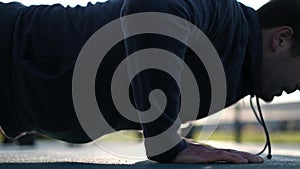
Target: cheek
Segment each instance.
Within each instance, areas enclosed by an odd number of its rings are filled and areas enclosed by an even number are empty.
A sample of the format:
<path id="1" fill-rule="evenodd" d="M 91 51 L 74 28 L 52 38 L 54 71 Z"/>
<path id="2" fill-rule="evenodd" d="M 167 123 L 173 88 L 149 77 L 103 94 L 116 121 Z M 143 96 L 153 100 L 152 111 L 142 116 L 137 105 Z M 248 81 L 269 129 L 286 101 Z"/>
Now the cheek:
<path id="1" fill-rule="evenodd" d="M 285 76 L 286 72 L 285 72 L 283 67 L 281 66 L 283 65 L 279 65 L 274 62 L 272 63 L 267 63 L 263 69 L 262 76 L 262 81 L 264 81 L 264 83 L 269 85 L 269 87 L 271 87 L 281 82 L 287 80 L 283 78 L 287 77 Z"/>
<path id="2" fill-rule="evenodd" d="M 283 65 L 286 67 L 282 67 L 281 71 L 278 74 L 279 77 L 278 78 L 280 83 L 285 84 L 285 86 L 291 88 L 295 88 L 297 84 L 300 80 L 300 61 L 298 65 L 296 62 L 291 62 L 288 64 Z"/>
<path id="3" fill-rule="evenodd" d="M 288 85 L 293 88 L 296 88 L 298 85 L 298 89 L 300 87 L 299 82 L 300 84 L 300 71 L 291 71 L 289 75 L 287 75 L 289 84 Z M 300 69 L 300 66 L 299 67 Z"/>
<path id="4" fill-rule="evenodd" d="M 275 62 L 267 62 L 269 63 L 265 63 L 263 68 L 262 69 L 260 83 L 260 89 L 263 94 L 264 92 L 264 95 L 270 95 L 274 93 L 272 92 L 276 92 L 279 90 L 284 86 L 285 86 L 285 83 L 289 81 L 287 75 L 286 77 L 287 72 L 283 71 L 285 70 L 283 66 Z"/>
<path id="5" fill-rule="evenodd" d="M 271 63 L 270 67 L 272 76 L 274 78 L 274 82 L 283 85 L 281 84 L 289 83 L 295 76 L 295 65 L 293 65 L 293 63 L 291 59 L 287 59 L 286 57 L 276 57 L 279 59 L 275 62 Z"/>

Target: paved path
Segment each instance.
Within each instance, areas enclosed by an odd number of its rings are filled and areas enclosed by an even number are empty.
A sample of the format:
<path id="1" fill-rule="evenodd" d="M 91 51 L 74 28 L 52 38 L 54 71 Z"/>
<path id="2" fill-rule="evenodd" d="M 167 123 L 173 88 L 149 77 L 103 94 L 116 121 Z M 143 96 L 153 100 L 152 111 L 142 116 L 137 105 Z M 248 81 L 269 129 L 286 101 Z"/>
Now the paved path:
<path id="1" fill-rule="evenodd" d="M 300 146 L 296 145 L 273 145 L 273 151 L 275 155 L 272 160 L 268 160 L 263 164 L 250 164 L 244 165 L 222 164 L 177 165 L 173 164 L 158 164 L 142 158 L 145 154 L 142 142 L 119 142 L 115 141 L 111 142 L 100 142 L 100 145 L 111 151 L 115 151 L 124 155 L 122 156 L 117 156 L 106 151 L 95 144 L 91 144 L 80 146 L 72 146 L 54 141 L 39 141 L 37 145 L 33 147 L 20 147 L 16 145 L 4 146 L 0 144 L 0 169 L 24 169 L 28 168 L 58 169 L 56 168 L 69 169 L 73 168 L 94 169 L 122 168 L 147 169 L 165 168 L 176 169 L 197 169 L 204 168 L 202 169 L 227 168 L 239 168 L 244 169 L 253 168 L 257 169 L 264 168 L 270 169 L 285 168 L 283 169 L 290 168 L 300 169 Z M 233 148 L 253 152 L 257 152 L 261 149 L 262 145 L 248 144 L 239 144 L 219 142 L 210 142 L 210 144 L 218 147 Z M 132 155 L 130 157 L 126 157 L 126 152 Z"/>

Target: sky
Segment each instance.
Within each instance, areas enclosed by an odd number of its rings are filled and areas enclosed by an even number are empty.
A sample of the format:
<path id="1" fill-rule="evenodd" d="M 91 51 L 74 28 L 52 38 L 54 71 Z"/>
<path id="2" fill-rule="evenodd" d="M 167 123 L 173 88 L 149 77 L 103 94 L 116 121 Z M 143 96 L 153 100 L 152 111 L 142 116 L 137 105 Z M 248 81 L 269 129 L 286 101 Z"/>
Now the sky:
<path id="1" fill-rule="evenodd" d="M 22 3 L 25 5 L 29 5 L 48 4 L 52 4 L 59 3 L 65 6 L 69 5 L 72 6 L 80 5 L 84 6 L 89 2 L 95 3 L 96 2 L 102 2 L 107 0 L 15 0 Z M 292 102 L 299 102 L 300 100 L 300 92 L 295 92 L 295 93 L 288 95 L 284 93 L 283 94 L 281 97 L 278 97 L 274 99 L 273 103 Z M 255 9 L 257 9 L 270 0 L 237 0 L 239 1 L 246 5 L 251 7 Z M 10 2 L 13 0 L 0 0 L 3 2 Z"/>
<path id="2" fill-rule="evenodd" d="M 79 4 L 80 5 L 84 6 L 88 3 L 86 2 L 90 2 L 94 3 L 98 1 L 96 0 L 15 0 L 22 3 L 25 5 L 30 5 L 47 4 L 52 4 L 59 3 L 65 6 L 69 5 L 71 6 L 75 6 Z M 262 5 L 268 1 L 269 0 L 238 0 L 248 6 L 250 6 L 254 8 L 255 9 L 259 8 Z M 13 0 L 0 0 L 3 2 L 10 2 Z M 106 1 L 104 0 L 97 0 L 100 2 Z"/>

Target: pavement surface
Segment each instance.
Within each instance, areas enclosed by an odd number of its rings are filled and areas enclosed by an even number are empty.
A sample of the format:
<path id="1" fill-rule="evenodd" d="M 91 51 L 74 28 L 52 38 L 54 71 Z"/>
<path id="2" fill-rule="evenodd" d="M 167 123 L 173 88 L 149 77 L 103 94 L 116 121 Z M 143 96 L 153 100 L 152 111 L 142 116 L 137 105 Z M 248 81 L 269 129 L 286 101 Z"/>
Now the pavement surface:
<path id="1" fill-rule="evenodd" d="M 145 151 L 143 146 L 143 142 L 131 141 L 132 142 L 109 141 L 98 141 L 97 144 L 93 143 L 79 146 L 77 145 L 71 145 L 56 141 L 38 141 L 35 146 L 19 146 L 14 144 L 12 145 L 0 145 L 0 169 L 30 169 L 34 168 L 53 169 L 61 168 L 64 169 L 95 169 L 120 169 L 157 169 L 170 169 L 213 169 L 218 168 L 222 169 L 229 168 L 246 169 L 250 168 L 261 169 L 265 168 L 270 169 L 284 168 L 285 169 L 293 168 L 298 169 L 300 168 L 300 145 L 272 145 L 274 155 L 272 160 L 267 160 L 262 164 L 248 164 L 244 165 L 228 164 L 221 163 L 217 164 L 195 164 L 191 165 L 181 164 L 160 164 L 150 161 L 145 158 Z M 263 145 L 259 144 L 238 144 L 226 142 L 205 142 L 208 144 L 221 148 L 230 148 L 237 149 L 254 153 L 260 151 Z"/>

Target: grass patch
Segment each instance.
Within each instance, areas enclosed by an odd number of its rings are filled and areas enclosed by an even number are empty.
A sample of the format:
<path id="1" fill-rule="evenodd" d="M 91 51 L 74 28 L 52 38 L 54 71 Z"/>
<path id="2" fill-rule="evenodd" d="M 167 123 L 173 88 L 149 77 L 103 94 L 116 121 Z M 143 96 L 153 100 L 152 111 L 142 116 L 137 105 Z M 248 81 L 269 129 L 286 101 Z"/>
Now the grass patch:
<path id="1" fill-rule="evenodd" d="M 270 132 L 271 141 L 274 143 L 300 143 L 300 131 L 280 131 L 276 132 Z M 265 134 L 260 131 L 244 131 L 241 135 L 241 142 L 264 142 L 265 140 Z M 223 141 L 234 141 L 236 140 L 235 133 L 232 131 L 215 131 L 209 138 L 209 140 Z M 193 135 L 193 139 L 199 141 L 200 135 L 200 133 L 199 132 L 195 132 Z"/>

